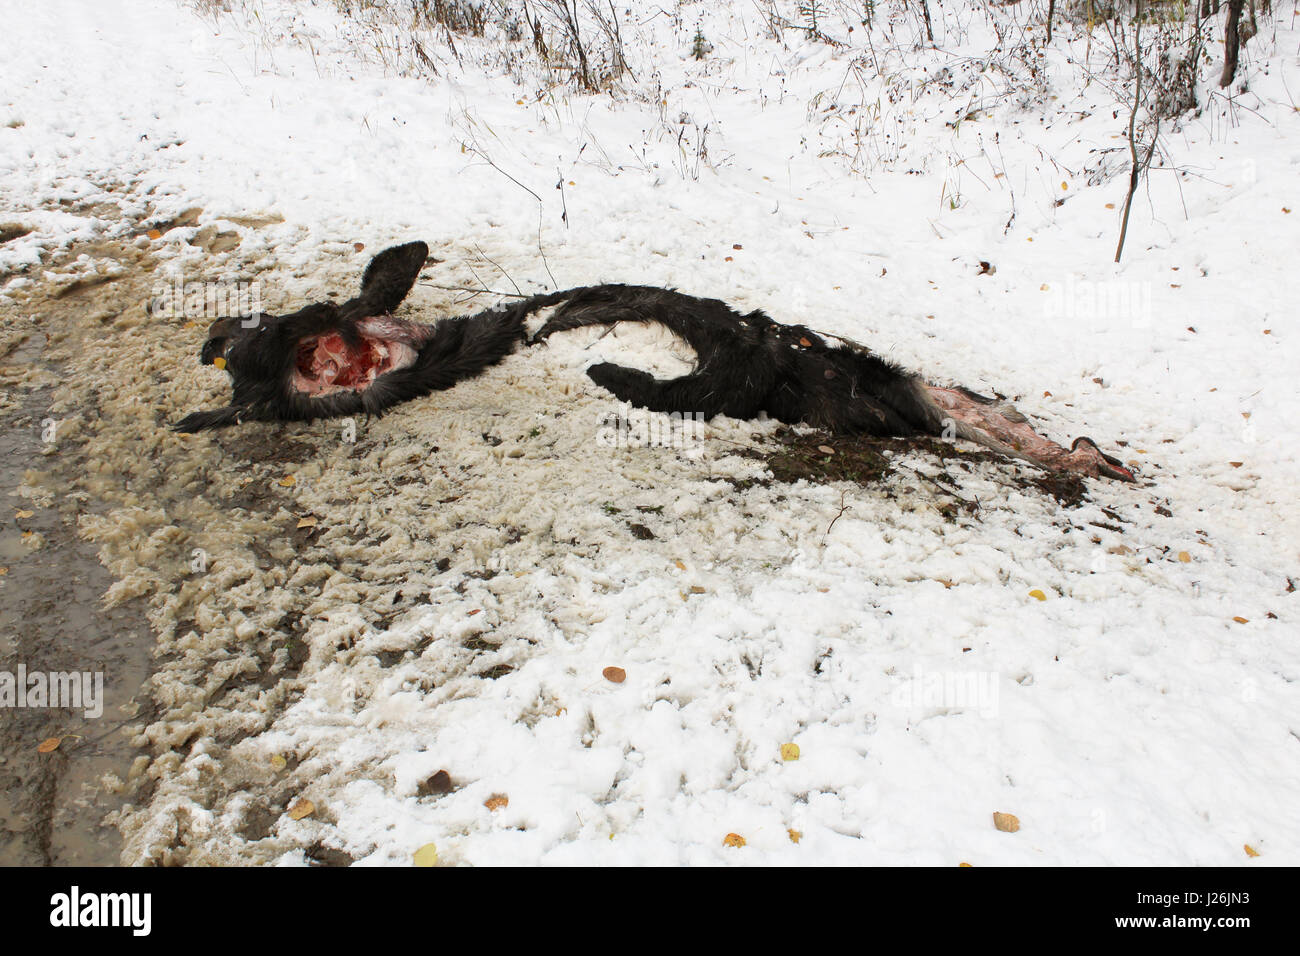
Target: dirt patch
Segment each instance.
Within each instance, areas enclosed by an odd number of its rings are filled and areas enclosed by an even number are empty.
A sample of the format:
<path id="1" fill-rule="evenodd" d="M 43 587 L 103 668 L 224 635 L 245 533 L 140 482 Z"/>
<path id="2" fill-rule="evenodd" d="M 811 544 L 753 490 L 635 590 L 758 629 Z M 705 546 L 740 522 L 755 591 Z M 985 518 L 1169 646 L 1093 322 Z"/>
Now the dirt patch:
<path id="1" fill-rule="evenodd" d="M 954 487 L 960 485 L 961 477 L 950 470 L 955 465 L 959 467 L 983 463 L 995 463 L 1007 469 L 1007 482 L 1019 488 L 1049 495 L 1064 507 L 1077 507 L 1086 500 L 1087 484 L 1077 475 L 1046 472 L 1020 466 L 992 453 L 977 449 L 965 450 L 952 443 L 928 437 L 902 439 L 861 436 L 836 436 L 781 427 L 774 431 L 761 450 L 748 453 L 764 462 L 775 482 L 790 483 L 802 480 L 820 484 L 845 481 L 864 486 L 878 484 L 897 470 L 897 462 L 904 456 L 919 451 L 924 452 L 938 467 L 938 473 L 921 475 L 938 493 L 955 494 Z"/>

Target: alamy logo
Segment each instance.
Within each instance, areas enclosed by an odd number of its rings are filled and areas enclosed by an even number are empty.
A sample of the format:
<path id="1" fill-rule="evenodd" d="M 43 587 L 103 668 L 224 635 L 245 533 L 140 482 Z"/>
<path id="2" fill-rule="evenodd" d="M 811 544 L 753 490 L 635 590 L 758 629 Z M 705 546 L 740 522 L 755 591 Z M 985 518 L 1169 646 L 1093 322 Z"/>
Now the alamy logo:
<path id="1" fill-rule="evenodd" d="M 231 282 L 187 282 L 179 276 L 169 281 L 160 281 L 153 288 L 149 310 L 152 315 L 163 318 L 212 319 L 228 316 L 252 315 L 261 312 L 260 283 L 252 280 Z"/>
<path id="2" fill-rule="evenodd" d="M 904 711 L 939 708 L 977 712 L 983 718 L 998 717 L 999 707 L 998 673 L 994 672 L 968 671 L 952 671 L 924 672 L 919 666 L 914 669 L 912 678 L 896 687 L 891 696 L 891 704 Z"/>
<path id="3" fill-rule="evenodd" d="M 597 435 L 598 444 L 608 447 L 667 447 L 682 448 L 705 439 L 705 416 L 699 412 L 658 413 L 634 407 L 629 403 L 623 402 L 617 411 L 603 416 Z"/>
<path id="4" fill-rule="evenodd" d="M 66 708 L 83 710 L 85 717 L 92 720 L 103 714 L 103 672 L 56 672 L 28 671 L 25 665 L 19 664 L 16 672 L 0 671 L 0 708 Z"/>
<path id="5" fill-rule="evenodd" d="M 1077 279 L 1071 274 L 1064 283 L 1052 283 L 1045 306 L 1045 317 L 1050 320 L 1094 320 L 1098 319 L 1127 320 L 1131 325 L 1145 327 L 1153 320 L 1152 285 L 1149 281 L 1122 280 L 1094 281 Z"/>
<path id="6" fill-rule="evenodd" d="M 149 936 L 151 929 L 151 893 L 82 893 L 77 885 L 73 885 L 68 893 L 56 893 L 51 898 L 50 925 L 56 927 L 130 927 L 134 936 Z"/>

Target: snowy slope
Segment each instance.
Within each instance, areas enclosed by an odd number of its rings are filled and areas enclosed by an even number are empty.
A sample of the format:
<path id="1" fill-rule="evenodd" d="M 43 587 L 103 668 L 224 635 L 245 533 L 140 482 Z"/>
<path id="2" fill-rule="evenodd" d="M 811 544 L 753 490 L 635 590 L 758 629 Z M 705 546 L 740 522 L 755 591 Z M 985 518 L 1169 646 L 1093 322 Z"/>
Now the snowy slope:
<path id="1" fill-rule="evenodd" d="M 911 46 L 908 22 L 877 26 L 878 61 L 862 61 L 862 29 L 826 28 L 846 46 L 765 32 L 756 4 L 632 4 L 623 24 L 633 73 L 615 94 L 579 95 L 528 61 L 494 70 L 490 42 L 461 39 L 461 64 L 443 50 L 437 75 L 418 75 L 329 4 L 266 0 L 212 18 L 167 1 L 27 4 L 4 0 L 6 81 L 0 109 L 0 218 L 33 230 L 0 246 L 5 315 L 19 315 L 48 264 L 92 239 L 136 243 L 172 278 L 258 277 L 273 309 L 346 288 L 384 244 L 423 237 L 440 260 L 409 306 L 420 319 L 472 308 L 436 285 L 532 290 L 604 280 L 670 285 L 855 338 L 931 378 L 1009 394 L 1055 438 L 1088 434 L 1136 464 L 1142 484 L 1090 483 L 1090 502 L 1071 510 L 1007 482 L 1012 465 L 967 468 L 959 490 L 982 507 L 953 521 L 923 478 L 894 477 L 883 487 L 747 484 L 759 467 L 739 453 L 771 426 L 717 420 L 684 448 L 609 449 L 596 436 L 614 402 L 581 375 L 594 356 L 652 347 L 614 340 L 560 342 L 368 426 L 356 447 L 339 444 L 337 426 L 248 427 L 254 438 L 287 434 L 311 449 L 291 465 L 260 463 L 245 439 L 171 437 L 154 420 L 216 403 L 225 383 L 193 362 L 201 331 L 133 322 L 104 353 L 73 353 L 62 407 L 107 467 L 84 487 L 108 508 L 84 526 L 127 593 L 146 595 L 165 659 L 155 683 L 165 714 L 137 731 L 152 753 L 150 797 L 123 818 L 127 860 L 302 862 L 316 844 L 369 864 L 406 863 L 427 842 L 454 863 L 1295 864 L 1300 861 L 1297 603 L 1290 582 L 1300 577 L 1293 285 L 1300 119 L 1284 83 L 1300 65 L 1286 13 L 1252 42 L 1248 88 L 1166 133 L 1167 159 L 1138 197 L 1122 266 L 1111 263 L 1125 185 L 1123 142 L 1124 104 L 1104 78 L 1084 86 L 1070 60 L 1092 55 L 1079 29 L 1063 22 L 1031 96 L 977 65 L 1011 12 L 962 7 L 941 19 L 937 49 Z M 247 642 L 303 614 L 301 693 L 199 694 L 260 661 Z M 221 505 L 247 479 L 273 487 L 280 508 L 246 516 Z M 238 235 L 239 248 L 211 256 L 188 242 L 206 224 Z M 89 379 L 122 376 L 92 421 L 77 411 Z M 195 206 L 201 219 L 152 241 L 136 235 Z M 421 796 L 420 783 L 445 768 L 458 789 Z M 212 555 L 208 577 L 194 578 L 184 557 L 195 546 Z M 304 514 L 326 529 L 308 545 L 292 534 Z M 697 23 L 714 48 L 702 62 L 688 55 Z M 281 813 L 298 796 L 318 809 L 301 821 Z M 994 830 L 994 810 L 1019 816 L 1019 833 Z"/>

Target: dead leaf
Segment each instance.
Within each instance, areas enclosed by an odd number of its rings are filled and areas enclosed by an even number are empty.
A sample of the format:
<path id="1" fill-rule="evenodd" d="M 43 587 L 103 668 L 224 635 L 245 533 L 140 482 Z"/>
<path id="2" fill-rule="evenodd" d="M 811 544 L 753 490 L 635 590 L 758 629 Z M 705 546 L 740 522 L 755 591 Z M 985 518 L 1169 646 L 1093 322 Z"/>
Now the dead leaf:
<path id="1" fill-rule="evenodd" d="M 413 855 L 413 864 L 417 867 L 433 867 L 437 865 L 438 857 L 436 846 L 432 843 L 428 843 L 417 849 Z"/>
<path id="2" fill-rule="evenodd" d="M 37 749 L 39 753 L 49 753 L 59 748 L 62 738 L 56 737 L 46 739 L 40 743 Z"/>
<path id="3" fill-rule="evenodd" d="M 494 812 L 508 806 L 509 802 L 508 796 L 503 794 L 494 794 L 483 803 L 485 807 Z"/>
<path id="4" fill-rule="evenodd" d="M 622 684 L 626 679 L 626 672 L 623 668 L 615 666 L 609 666 L 603 669 L 602 674 L 605 679 L 613 683 Z"/>
<path id="5" fill-rule="evenodd" d="M 1177 556 L 1177 560 L 1182 563 L 1190 563 L 1192 559 L 1190 553 L 1186 551 L 1180 551 Z"/>
<path id="6" fill-rule="evenodd" d="M 1045 593 L 1040 589 L 1033 589 L 1028 592 L 1028 596 L 1029 596 L 1039 601 L 1046 601 L 1047 599 Z"/>
<path id="7" fill-rule="evenodd" d="M 289 808 L 288 813 L 289 817 L 294 820 L 301 820 L 315 813 L 316 808 L 313 802 L 304 798 L 300 798 Z"/>
<path id="8" fill-rule="evenodd" d="M 1239 616 L 1235 616 L 1231 619 L 1236 622 L 1240 624 L 1245 624 L 1249 623 L 1249 619 Z"/>
<path id="9" fill-rule="evenodd" d="M 1252 857 L 1256 857 L 1261 856 L 1252 846 L 1248 844 L 1243 845 L 1244 850 L 1248 856 Z"/>
<path id="10" fill-rule="evenodd" d="M 738 834 L 733 832 L 726 835 L 723 841 L 724 846 L 739 848 L 746 846 L 746 840 Z"/>
<path id="11" fill-rule="evenodd" d="M 792 828 L 787 830 L 788 836 L 791 842 L 797 844 L 801 841 L 803 835 L 801 831 Z"/>
<path id="12" fill-rule="evenodd" d="M 300 519 L 297 524 L 298 529 L 313 527 L 317 524 L 318 519 L 314 516 L 308 516 Z"/>
<path id="13" fill-rule="evenodd" d="M 781 756 L 783 761 L 794 761 L 800 759 L 800 749 L 798 745 L 794 743 L 786 743 L 781 745 L 780 750 Z"/>
<path id="14" fill-rule="evenodd" d="M 998 812 L 994 812 L 993 817 L 993 821 L 997 830 L 1004 832 L 1017 832 L 1020 828 L 1020 821 L 1015 815 L 1007 813 Z"/>

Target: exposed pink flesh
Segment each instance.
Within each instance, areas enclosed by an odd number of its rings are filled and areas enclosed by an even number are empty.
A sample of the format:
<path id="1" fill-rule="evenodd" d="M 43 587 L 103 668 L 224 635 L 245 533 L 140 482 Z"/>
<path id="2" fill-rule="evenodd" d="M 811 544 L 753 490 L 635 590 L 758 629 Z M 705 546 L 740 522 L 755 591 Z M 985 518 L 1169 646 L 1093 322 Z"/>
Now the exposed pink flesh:
<path id="1" fill-rule="evenodd" d="M 1135 482 L 1134 474 L 1123 466 L 1108 460 L 1089 438 L 1077 438 L 1069 450 L 1036 433 L 1027 421 L 1014 421 L 999 411 L 998 406 L 979 403 L 957 389 L 926 386 L 935 402 L 954 419 L 967 424 L 1012 449 L 1021 456 L 1050 470 Z"/>
<path id="2" fill-rule="evenodd" d="M 317 396 L 344 390 L 360 391 L 370 387 L 378 376 L 410 365 L 415 359 L 416 349 L 424 340 L 424 327 L 386 317 L 365 318 L 359 325 L 361 343 L 353 348 L 335 331 L 299 341 L 295 368 L 291 381 L 292 387 L 308 395 Z"/>

